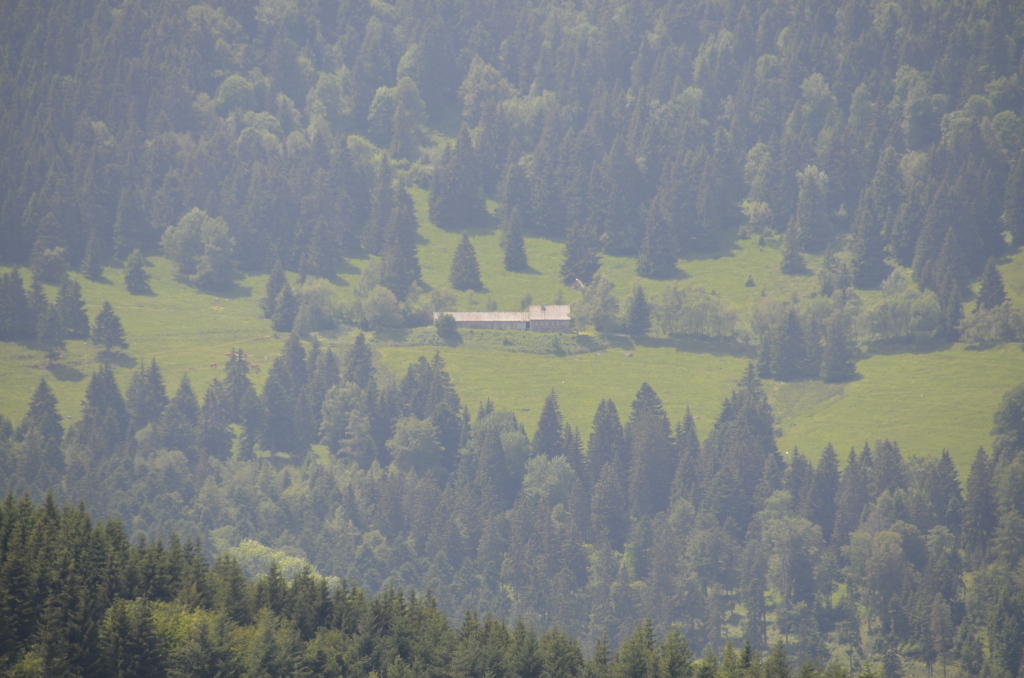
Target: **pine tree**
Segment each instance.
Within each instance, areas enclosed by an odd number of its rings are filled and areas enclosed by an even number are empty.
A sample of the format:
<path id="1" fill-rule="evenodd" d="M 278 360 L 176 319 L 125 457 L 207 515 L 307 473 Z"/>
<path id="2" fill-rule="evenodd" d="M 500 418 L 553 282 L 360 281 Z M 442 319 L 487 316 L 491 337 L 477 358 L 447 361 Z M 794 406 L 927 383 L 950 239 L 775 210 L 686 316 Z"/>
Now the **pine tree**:
<path id="1" fill-rule="evenodd" d="M 501 246 L 504 254 L 503 260 L 505 269 L 509 271 L 522 271 L 529 268 L 523 235 L 524 224 L 522 216 L 518 208 L 513 207 L 508 215 L 502 222 Z"/>
<path id="2" fill-rule="evenodd" d="M 828 176 L 815 166 L 810 165 L 797 174 L 799 189 L 794 225 L 801 238 L 801 246 L 805 246 L 810 251 L 820 251 L 826 246 L 832 230 L 828 214 L 827 201 Z"/>
<path id="3" fill-rule="evenodd" d="M 625 463 L 625 440 L 623 430 L 615 404 L 609 399 L 600 402 L 594 416 L 591 432 L 588 442 L 588 457 L 591 474 L 591 485 L 596 483 L 603 467 L 610 462 L 621 467 Z"/>
<path id="4" fill-rule="evenodd" d="M 422 276 L 416 246 L 417 223 L 413 211 L 411 200 L 403 187 L 397 187 L 395 195 L 395 206 L 392 211 L 386 232 L 382 262 L 382 284 L 393 292 L 398 300 L 405 299 L 409 289 Z"/>
<path id="5" fill-rule="evenodd" d="M 562 265 L 560 271 L 564 284 L 573 284 L 577 279 L 589 285 L 600 266 L 596 238 L 587 228 L 585 224 L 577 224 L 570 227 L 566 235 Z"/>
<path id="6" fill-rule="evenodd" d="M 69 277 L 65 279 L 58 293 L 56 304 L 61 324 L 65 331 L 67 337 L 73 339 L 83 339 L 89 337 L 89 319 L 85 309 L 85 303 L 81 295 L 81 286 L 77 281 Z"/>
<path id="7" fill-rule="evenodd" d="M 991 257 L 987 261 L 981 277 L 980 286 L 976 302 L 975 311 L 998 307 L 1006 301 L 1006 294 L 1001 275 L 996 265 L 995 259 Z"/>
<path id="8" fill-rule="evenodd" d="M 31 398 L 28 411 L 18 430 L 23 435 L 29 430 L 36 430 L 45 441 L 55 441 L 58 445 L 63 441 L 64 429 L 58 409 L 58 402 L 46 379 L 41 379 Z"/>
<path id="9" fill-rule="evenodd" d="M 881 227 L 865 197 L 857 210 L 854 227 L 853 241 L 851 248 L 854 285 L 860 289 L 873 288 L 889 275 L 890 269 L 885 262 L 884 242 L 881 231 Z"/>
<path id="10" fill-rule="evenodd" d="M 538 424 L 538 427 L 533 439 L 534 447 L 537 453 L 552 458 L 563 455 L 565 451 L 564 445 L 562 419 L 555 393 L 553 389 L 545 400 Z"/>
<path id="11" fill-rule="evenodd" d="M 651 328 L 651 309 L 642 287 L 637 285 L 628 301 L 625 323 L 628 334 L 632 337 L 637 338 L 645 336 Z"/>
<path id="12" fill-rule="evenodd" d="M 357 384 L 361 388 L 365 388 L 373 376 L 374 372 L 372 350 L 366 342 L 364 334 L 359 332 L 351 348 L 346 352 L 342 366 L 342 377 L 343 381 Z"/>
<path id="13" fill-rule="evenodd" d="M 288 282 L 282 265 L 280 259 L 277 259 L 269 275 L 265 288 L 265 295 L 260 301 L 260 306 L 263 311 L 263 318 L 272 319 L 276 310 L 276 302 L 279 295 Z"/>
<path id="14" fill-rule="evenodd" d="M 834 312 L 826 322 L 824 341 L 824 348 L 820 368 L 820 378 L 827 383 L 835 383 L 848 380 L 856 374 L 856 367 L 854 361 L 854 350 L 849 339 L 846 319 L 841 312 Z"/>
<path id="15" fill-rule="evenodd" d="M 996 529 L 997 518 L 993 479 L 993 468 L 984 449 L 980 447 L 971 466 L 966 488 L 966 498 L 963 512 L 962 533 L 963 545 L 970 563 L 977 567 L 984 561 L 989 541 Z"/>
<path id="16" fill-rule="evenodd" d="M 453 288 L 459 290 L 478 290 L 483 287 L 480 277 L 479 265 L 476 256 L 475 249 L 471 243 L 468 234 L 464 232 L 461 240 L 455 252 L 449 275 L 449 281 Z"/>
<path id="17" fill-rule="evenodd" d="M 830 542 L 835 522 L 837 508 L 836 503 L 840 487 L 840 475 L 838 467 L 838 458 L 832 445 L 828 444 L 822 454 L 812 477 L 810 487 L 807 493 L 802 512 L 804 516 L 821 527 L 823 537 L 826 543 Z"/>
<path id="18" fill-rule="evenodd" d="M 98 280 L 102 275 L 102 271 L 103 258 L 98 233 L 96 229 L 92 229 L 90 233 L 80 267 L 80 272 L 90 280 Z"/>
<path id="19" fill-rule="evenodd" d="M 787 275 L 796 275 L 801 274 L 806 270 L 806 266 L 800 251 L 800 237 L 795 225 L 790 225 L 784 233 L 782 237 L 781 246 L 781 252 L 782 258 L 780 264 L 780 270 Z"/>
<path id="20" fill-rule="evenodd" d="M 129 348 L 125 338 L 125 332 L 120 319 L 114 311 L 109 301 L 104 301 L 103 307 L 94 320 L 90 336 L 93 343 L 104 347 L 104 352 L 108 354 L 116 348 L 124 349 Z"/>
<path id="21" fill-rule="evenodd" d="M 66 350 L 65 337 L 65 331 L 60 319 L 60 315 L 56 305 L 50 304 L 41 316 L 37 328 L 37 339 L 43 349 L 47 359 L 47 363 L 51 365 L 57 361 Z"/>
<path id="22" fill-rule="evenodd" d="M 669 278 L 677 274 L 676 261 L 676 250 L 667 219 L 661 212 L 656 205 L 652 205 L 647 211 L 644 226 L 644 233 L 637 259 L 637 275 L 648 278 Z"/>
<path id="23" fill-rule="evenodd" d="M 26 293 L 23 280 L 18 269 L 14 268 L 10 273 L 0 274 L 0 341 L 8 341 L 30 339 L 34 337 L 36 328 L 29 299 Z"/>
<path id="24" fill-rule="evenodd" d="M 272 327 L 275 332 L 291 332 L 299 309 L 299 303 L 292 290 L 290 284 L 286 281 L 274 302 L 273 311 L 271 318 Z"/>
<path id="25" fill-rule="evenodd" d="M 475 154 L 467 125 L 463 123 L 454 145 L 446 153 L 435 169 L 430 191 L 430 217 L 434 224 L 449 231 L 463 231 L 478 227 L 486 213 L 481 188 L 481 180 Z"/>
<path id="26" fill-rule="evenodd" d="M 149 283 L 150 275 L 145 269 L 145 259 L 139 249 L 134 249 L 128 257 L 125 263 L 124 281 L 126 289 L 133 295 L 143 295 L 152 293 Z"/>
<path id="27" fill-rule="evenodd" d="M 366 252 L 379 255 L 383 253 L 385 240 L 392 211 L 395 206 L 394 202 L 395 190 L 393 186 L 394 178 L 389 156 L 385 154 L 382 158 L 375 176 L 372 193 L 369 218 L 364 229 L 361 241 L 361 246 Z"/>
<path id="28" fill-rule="evenodd" d="M 1024 149 L 1020 149 L 1014 161 L 1010 172 L 1007 178 L 1006 187 L 1004 194 L 1004 209 L 1002 217 L 1004 228 L 1012 234 L 1014 247 L 1018 247 L 1024 244 Z"/>

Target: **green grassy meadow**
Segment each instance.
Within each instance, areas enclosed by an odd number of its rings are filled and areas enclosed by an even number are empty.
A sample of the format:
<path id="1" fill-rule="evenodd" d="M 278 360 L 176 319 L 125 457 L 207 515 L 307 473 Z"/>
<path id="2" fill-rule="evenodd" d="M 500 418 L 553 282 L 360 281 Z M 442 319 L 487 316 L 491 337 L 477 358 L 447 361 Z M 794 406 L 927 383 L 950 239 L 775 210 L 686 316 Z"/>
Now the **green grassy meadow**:
<path id="1" fill-rule="evenodd" d="M 955 345 L 928 351 L 869 355 L 858 363 L 858 380 L 833 386 L 814 381 L 764 384 L 776 412 L 782 451 L 798 448 L 814 460 L 831 441 L 843 457 L 849 448 L 884 438 L 898 441 L 906 454 L 933 455 L 948 447 L 963 474 L 979 446 L 990 447 L 992 414 L 1006 391 L 1024 380 L 1024 352 L 1020 343 L 979 351 Z M 723 402 L 754 355 L 749 347 L 694 341 L 679 343 L 653 337 L 636 343 L 623 336 L 601 336 L 609 348 L 589 354 L 561 356 L 514 352 L 471 342 L 455 347 L 377 345 L 381 365 L 400 377 L 409 363 L 440 350 L 459 394 L 472 411 L 489 397 L 498 408 L 513 410 L 532 434 L 545 396 L 555 388 L 565 419 L 587 436 L 596 406 L 605 397 L 614 399 L 624 419 L 636 390 L 646 380 L 661 396 L 674 423 L 691 407 L 701 436 L 708 434 Z M 124 322 L 130 347 L 114 361 L 119 383 L 126 389 L 133 368 L 155 357 L 171 392 L 186 373 L 200 397 L 211 380 L 221 375 L 226 353 L 235 346 L 246 350 L 252 361 L 267 368 L 287 337 L 274 333 L 258 307 L 267 276 L 244 276 L 226 295 L 206 294 L 177 281 L 169 261 L 151 256 L 152 296 L 133 296 L 125 292 L 121 270 L 107 267 L 104 280 L 96 283 L 78 276 L 91 318 L 108 299 Z M 603 257 L 602 268 L 622 302 L 638 282 L 652 297 L 669 285 L 696 286 L 719 293 L 735 310 L 744 328 L 761 296 L 806 298 L 815 294 L 820 257 L 806 257 L 810 272 L 800 277 L 779 273 L 777 241 L 752 238 L 736 242 L 727 252 L 714 258 L 681 260 L 679 277 L 666 281 L 640 280 L 633 258 Z M 484 310 L 490 298 L 502 310 L 516 310 L 527 293 L 535 303 L 576 303 L 581 294 L 560 284 L 562 244 L 538 238 L 525 239 L 531 271 L 516 273 L 504 271 L 498 233 L 491 224 L 472 233 L 486 291 L 456 293 L 458 310 Z M 47 371 L 40 351 L 29 345 L 0 342 L 0 413 L 18 422 L 24 414 L 32 392 L 41 377 L 50 378 L 64 416 L 77 419 L 89 376 L 98 366 L 96 347 L 85 341 L 71 341 L 61 365 Z M 420 226 L 419 254 L 425 291 L 448 288 L 448 269 L 461 234 L 438 229 L 428 218 L 427 191 L 410 188 Z M 1024 252 L 1000 262 L 1008 294 L 1015 304 L 1024 304 Z M 352 260 L 336 289 L 338 302 L 350 302 L 366 260 Z M 356 330 L 346 327 L 321 337 L 323 343 L 343 348 Z M 873 303 L 879 292 L 861 292 L 865 306 Z M 259 388 L 265 372 L 251 375 Z M 744 286 L 749 275 L 755 286 Z M 57 290 L 46 288 L 52 300 Z"/>

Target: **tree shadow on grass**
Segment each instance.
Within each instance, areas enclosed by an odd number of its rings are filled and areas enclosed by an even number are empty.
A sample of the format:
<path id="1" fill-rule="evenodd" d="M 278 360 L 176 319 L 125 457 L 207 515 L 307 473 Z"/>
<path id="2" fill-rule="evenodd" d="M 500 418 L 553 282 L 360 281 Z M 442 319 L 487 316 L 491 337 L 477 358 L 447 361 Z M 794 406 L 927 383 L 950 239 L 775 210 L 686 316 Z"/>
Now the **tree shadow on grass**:
<path id="1" fill-rule="evenodd" d="M 732 339 L 712 339 L 701 337 L 684 336 L 663 338 L 645 337 L 635 340 L 637 345 L 652 348 L 671 348 L 678 352 L 712 355 L 719 357 L 729 356 L 738 358 L 755 359 L 756 353 L 755 348 Z"/>
<path id="2" fill-rule="evenodd" d="M 49 373 L 57 380 L 63 382 L 77 382 L 83 380 L 85 376 L 83 372 L 72 366 L 60 363 L 54 363 L 46 368 Z"/>
<path id="3" fill-rule="evenodd" d="M 119 367 L 133 369 L 138 365 L 138 360 L 133 356 L 119 351 L 113 352 L 100 351 L 97 357 L 98 361 L 105 364 L 115 365 Z"/>
<path id="4" fill-rule="evenodd" d="M 929 340 L 915 343 L 903 342 L 873 342 L 868 344 L 865 353 L 864 358 L 874 355 L 892 355 L 909 354 L 920 355 L 945 351 L 951 348 L 954 344 L 948 341 L 940 340 Z"/>

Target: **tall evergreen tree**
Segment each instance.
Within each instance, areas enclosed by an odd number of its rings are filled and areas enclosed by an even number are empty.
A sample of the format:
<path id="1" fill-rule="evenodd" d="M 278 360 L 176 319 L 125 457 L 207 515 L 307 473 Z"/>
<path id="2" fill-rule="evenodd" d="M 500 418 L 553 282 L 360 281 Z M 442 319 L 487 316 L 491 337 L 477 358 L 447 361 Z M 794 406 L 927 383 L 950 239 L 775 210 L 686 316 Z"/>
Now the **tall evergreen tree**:
<path id="1" fill-rule="evenodd" d="M 272 319 L 276 310 L 276 300 L 287 283 L 285 272 L 280 260 L 278 259 L 271 270 L 265 288 L 265 295 L 260 301 L 260 306 L 263 311 L 263 318 Z"/>
<path id="2" fill-rule="evenodd" d="M 80 272 L 90 280 L 98 280 L 102 275 L 102 271 L 103 257 L 101 251 L 100 239 L 98 231 L 94 228 L 90 233 L 82 259 L 80 268 Z"/>
<path id="3" fill-rule="evenodd" d="M 651 327 L 651 308 L 647 300 L 642 286 L 637 285 L 627 303 L 625 324 L 628 334 L 635 338 L 643 337 L 648 333 Z"/>
<path id="4" fill-rule="evenodd" d="M 563 434 L 562 417 L 558 405 L 557 397 L 553 389 L 545 400 L 538 424 L 538 427 L 533 439 L 534 447 L 537 453 L 552 458 L 565 454 Z"/>
<path id="5" fill-rule="evenodd" d="M 975 310 L 983 310 L 998 307 L 1006 300 L 1006 295 L 1001 274 L 996 266 L 995 259 L 991 257 L 987 261 L 981 277 L 980 286 L 976 302 Z"/>
<path id="6" fill-rule="evenodd" d="M 91 331 L 91 338 L 92 342 L 103 347 L 104 352 L 108 354 L 115 349 L 126 349 L 128 344 L 125 338 L 125 332 L 120 319 L 114 311 L 109 301 L 105 301 L 101 310 L 95 318 Z"/>
<path id="7" fill-rule="evenodd" d="M 139 295 L 150 294 L 152 291 L 149 283 L 150 275 L 145 269 L 145 259 L 139 249 L 134 249 L 125 261 L 124 280 L 125 286 L 129 293 L 135 295 Z"/>
<path id="8" fill-rule="evenodd" d="M 49 365 L 57 362 L 66 351 L 65 330 L 61 322 L 59 310 L 55 304 L 49 304 L 39 320 L 37 327 L 37 340 L 43 349 Z"/>
<path id="9" fill-rule="evenodd" d="M 10 273 L 0 274 L 0 340 L 7 341 L 29 339 L 33 337 L 36 329 L 31 308 L 19 270 L 15 267 Z"/>
<path id="10" fill-rule="evenodd" d="M 365 388 L 373 376 L 374 371 L 372 355 L 372 350 L 366 342 L 364 334 L 360 332 L 355 339 L 351 348 L 346 352 L 342 366 L 342 381 L 354 383 L 361 388 Z"/>
<path id="11" fill-rule="evenodd" d="M 820 368 L 820 377 L 827 383 L 834 383 L 849 380 L 856 374 L 856 367 L 854 361 L 854 350 L 850 340 L 847 325 L 847 320 L 841 312 L 834 312 L 826 321 L 823 352 Z"/>
<path id="12" fill-rule="evenodd" d="M 81 294 L 81 286 L 77 281 L 69 277 L 62 284 L 57 297 L 56 305 L 61 324 L 68 338 L 73 339 L 83 339 L 89 337 L 89 320 Z"/>
<path id="13" fill-rule="evenodd" d="M 611 463 L 620 469 L 624 470 L 625 454 L 625 440 L 622 425 L 614 402 L 609 399 L 600 401 L 594 417 L 588 444 L 588 459 L 592 477 L 590 481 L 592 485 L 597 482 L 598 476 L 605 465 Z"/>
<path id="14" fill-rule="evenodd" d="M 826 543 L 830 542 L 835 523 L 837 507 L 837 499 L 840 489 L 840 475 L 838 467 L 838 458 L 832 445 L 828 444 L 823 452 L 815 469 L 803 506 L 803 515 L 810 520 L 821 527 L 823 537 Z"/>
<path id="15" fill-rule="evenodd" d="M 780 270 L 787 275 L 797 275 L 802 273 L 807 269 L 800 250 L 800 237 L 799 232 L 794 223 L 783 233 L 781 244 L 781 252 L 782 258 L 780 264 Z"/>
<path id="16" fill-rule="evenodd" d="M 395 206 L 392 210 L 386 233 L 382 258 L 382 284 L 393 292 L 398 299 L 404 299 L 409 289 L 422 276 L 416 246 L 417 223 L 413 212 L 411 200 L 403 187 L 397 187 L 395 195 Z"/>
<path id="17" fill-rule="evenodd" d="M 503 219 L 501 227 L 502 232 L 501 239 L 501 246 L 504 254 L 503 261 L 505 269 L 509 271 L 522 271 L 529 268 L 523 235 L 524 221 L 521 213 L 517 207 L 512 207 L 510 213 Z"/>
<path id="18" fill-rule="evenodd" d="M 647 211 L 644 223 L 644 232 L 637 260 L 637 274 L 643 277 L 652 278 L 670 278 L 676 274 L 676 250 L 667 219 L 656 206 L 652 205 Z"/>
<path id="19" fill-rule="evenodd" d="M 464 232 L 461 240 L 455 251 L 449 275 L 449 281 L 453 288 L 459 290 L 466 290 L 471 289 L 478 290 L 483 287 L 480 277 L 479 265 L 477 261 L 475 250 L 469 239 L 468 234 Z"/>
<path id="20" fill-rule="evenodd" d="M 275 332 L 291 332 L 299 310 L 299 301 L 295 296 L 289 283 L 285 281 L 273 304 L 273 312 L 271 316 L 271 321 L 272 327 Z"/>
<path id="21" fill-rule="evenodd" d="M 568 285 L 574 283 L 577 279 L 585 284 L 589 284 L 600 267 L 596 238 L 585 224 L 574 224 L 568 229 L 563 254 L 563 261 L 560 271 L 563 282 Z"/>
<path id="22" fill-rule="evenodd" d="M 454 231 L 464 231 L 478 227 L 486 215 L 482 192 L 481 179 L 468 126 L 464 123 L 459 132 L 455 144 L 446 151 L 445 155 L 436 167 L 430 189 L 430 217 L 433 223 L 444 229 Z"/>

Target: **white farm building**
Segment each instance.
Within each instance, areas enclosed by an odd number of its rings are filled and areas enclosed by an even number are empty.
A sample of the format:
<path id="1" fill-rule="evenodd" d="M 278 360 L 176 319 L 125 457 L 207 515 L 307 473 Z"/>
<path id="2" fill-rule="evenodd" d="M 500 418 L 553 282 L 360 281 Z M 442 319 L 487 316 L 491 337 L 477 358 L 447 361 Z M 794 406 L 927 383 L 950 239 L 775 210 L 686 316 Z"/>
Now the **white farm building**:
<path id="1" fill-rule="evenodd" d="M 543 332 L 559 332 L 566 333 L 571 331 L 570 307 L 566 305 L 542 305 L 540 306 L 530 306 L 528 311 L 516 312 L 446 312 L 454 318 L 458 329 L 510 329 Z M 434 312 L 435 322 L 442 313 Z"/>

